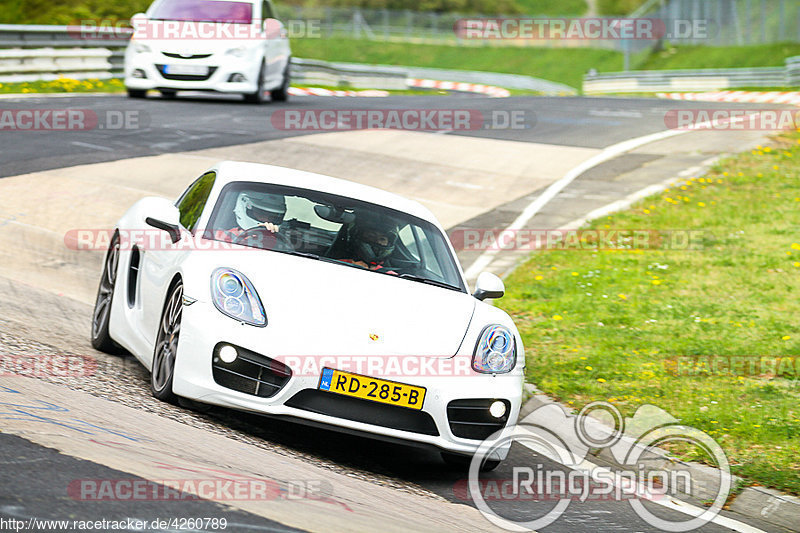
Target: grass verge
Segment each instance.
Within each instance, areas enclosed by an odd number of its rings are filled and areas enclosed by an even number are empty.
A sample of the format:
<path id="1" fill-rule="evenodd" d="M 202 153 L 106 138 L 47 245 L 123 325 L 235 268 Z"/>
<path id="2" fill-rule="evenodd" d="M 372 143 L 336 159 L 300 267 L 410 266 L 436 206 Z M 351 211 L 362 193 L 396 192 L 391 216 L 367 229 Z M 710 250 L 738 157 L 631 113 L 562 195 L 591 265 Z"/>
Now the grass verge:
<path id="1" fill-rule="evenodd" d="M 0 94 L 52 93 L 124 92 L 124 86 L 121 79 L 115 78 L 104 80 L 92 79 L 82 80 L 78 80 L 67 78 L 61 78 L 51 81 L 18 82 L 10 83 L 0 83 Z"/>
<path id="2" fill-rule="evenodd" d="M 640 404 L 653 404 L 715 438 L 727 453 L 734 473 L 751 482 L 800 495 L 800 332 L 796 323 L 800 308 L 800 174 L 800 133 L 776 136 L 774 147 L 759 149 L 723 161 L 704 177 L 679 183 L 625 211 L 594 222 L 593 229 L 702 230 L 702 250 L 546 251 L 534 254 L 507 279 L 508 295 L 498 303 L 514 317 L 526 344 L 528 379 L 549 395 L 576 408 L 598 399 L 612 402 L 629 417 Z M 748 366 L 752 357 L 782 361 L 776 368 Z M 744 359 L 742 369 L 712 366 Z"/>

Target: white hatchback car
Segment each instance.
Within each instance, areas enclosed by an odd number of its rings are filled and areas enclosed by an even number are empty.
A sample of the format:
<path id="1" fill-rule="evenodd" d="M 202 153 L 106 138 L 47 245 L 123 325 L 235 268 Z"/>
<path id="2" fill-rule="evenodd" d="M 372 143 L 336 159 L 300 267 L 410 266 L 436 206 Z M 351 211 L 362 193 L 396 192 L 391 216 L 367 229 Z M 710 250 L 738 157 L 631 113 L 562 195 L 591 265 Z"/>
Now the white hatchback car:
<path id="1" fill-rule="evenodd" d="M 441 450 L 446 460 L 460 462 L 474 453 L 485 439 L 499 444 L 483 467 L 494 468 L 509 452 L 494 434 L 516 423 L 520 407 L 525 360 L 522 342 L 513 321 L 505 312 L 482 301 L 504 295 L 503 281 L 485 272 L 471 295 L 451 243 L 432 213 L 420 204 L 369 186 L 307 172 L 250 163 L 223 162 L 207 171 L 188 188 L 176 203 L 160 198 L 141 199 L 118 222 L 108 251 L 93 317 L 92 340 L 94 347 L 108 352 L 123 346 L 151 370 L 151 390 L 156 397 L 169 402 L 181 397 L 199 402 L 284 417 L 380 438 L 427 445 Z"/>
<path id="2" fill-rule="evenodd" d="M 276 17 L 271 0 L 156 0 L 144 14 L 135 15 L 131 20 L 135 32 L 125 52 L 125 84 L 129 97 L 145 97 L 147 90 L 158 89 L 164 97 L 174 97 L 179 90 L 206 91 L 243 94 L 246 100 L 256 103 L 264 102 L 268 91 L 272 100 L 283 101 L 289 96 L 291 51 L 286 29 Z"/>

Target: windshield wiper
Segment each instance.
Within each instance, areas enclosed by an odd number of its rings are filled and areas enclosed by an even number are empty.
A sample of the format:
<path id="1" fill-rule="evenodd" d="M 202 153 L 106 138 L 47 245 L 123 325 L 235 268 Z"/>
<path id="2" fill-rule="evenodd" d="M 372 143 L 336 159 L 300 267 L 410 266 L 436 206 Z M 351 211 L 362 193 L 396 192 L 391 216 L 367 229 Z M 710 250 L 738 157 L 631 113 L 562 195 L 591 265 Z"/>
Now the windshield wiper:
<path id="1" fill-rule="evenodd" d="M 461 288 L 443 282 L 409 274 L 400 274 L 400 278 L 406 279 L 444 288 L 461 292 Z"/>

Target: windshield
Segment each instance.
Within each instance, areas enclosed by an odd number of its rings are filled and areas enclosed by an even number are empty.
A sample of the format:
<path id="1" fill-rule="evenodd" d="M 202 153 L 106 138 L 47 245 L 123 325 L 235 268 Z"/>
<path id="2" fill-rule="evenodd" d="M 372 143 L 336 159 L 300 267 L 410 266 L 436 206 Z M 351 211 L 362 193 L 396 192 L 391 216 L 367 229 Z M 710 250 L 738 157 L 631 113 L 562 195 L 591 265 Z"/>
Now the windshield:
<path id="1" fill-rule="evenodd" d="M 402 277 L 410 281 L 426 283 L 466 292 L 455 262 L 442 232 L 431 223 L 403 212 L 349 198 L 309 190 L 258 183 L 234 182 L 224 188 L 215 206 L 204 235 L 206 239 L 224 241 L 272 251 L 306 256 L 310 259 L 327 261 L 380 274 Z"/>
<path id="2" fill-rule="evenodd" d="M 153 20 L 166 20 L 244 24 L 250 24 L 252 20 L 252 4 L 248 2 L 237 2 L 210 0 L 163 0 L 156 7 L 151 16 Z"/>

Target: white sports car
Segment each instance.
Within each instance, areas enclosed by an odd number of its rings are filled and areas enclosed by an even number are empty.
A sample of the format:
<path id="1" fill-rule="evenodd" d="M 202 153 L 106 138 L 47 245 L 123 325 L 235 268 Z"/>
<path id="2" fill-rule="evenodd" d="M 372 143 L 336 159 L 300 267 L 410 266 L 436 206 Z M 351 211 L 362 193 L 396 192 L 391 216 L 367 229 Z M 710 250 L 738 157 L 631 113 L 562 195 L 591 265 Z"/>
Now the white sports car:
<path id="1" fill-rule="evenodd" d="M 509 315 L 482 301 L 504 295 L 503 281 L 490 273 L 481 274 L 471 295 L 451 244 L 430 210 L 417 203 L 381 190 L 335 178 L 280 167 L 224 161 L 200 176 L 175 203 L 161 198 L 145 198 L 136 203 L 118 222 L 106 258 L 93 318 L 92 341 L 95 348 L 111 352 L 124 347 L 151 371 L 151 390 L 158 399 L 172 402 L 179 398 L 281 417 L 378 438 L 436 447 L 450 463 L 466 460 L 492 434 L 516 421 L 520 407 L 525 359 L 521 339 Z M 495 467 L 509 451 L 501 446 L 484 464 L 484 469 Z"/>

